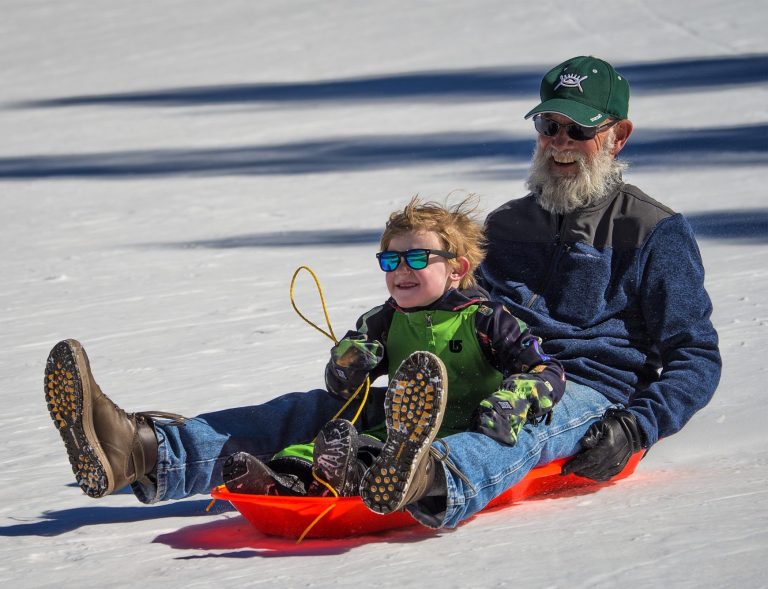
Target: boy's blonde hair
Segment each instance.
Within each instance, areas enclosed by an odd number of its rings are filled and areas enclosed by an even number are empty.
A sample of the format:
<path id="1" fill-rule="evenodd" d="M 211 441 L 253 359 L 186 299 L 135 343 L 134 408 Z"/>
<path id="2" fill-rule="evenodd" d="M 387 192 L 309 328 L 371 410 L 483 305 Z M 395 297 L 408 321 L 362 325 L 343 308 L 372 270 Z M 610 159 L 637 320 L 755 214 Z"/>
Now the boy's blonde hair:
<path id="1" fill-rule="evenodd" d="M 476 285 L 474 272 L 485 257 L 485 237 L 482 225 L 471 216 L 478 208 L 476 196 L 470 195 L 454 206 L 442 205 L 436 202 L 423 202 L 416 194 L 403 210 L 394 212 L 390 215 L 380 241 L 381 250 L 387 250 L 393 237 L 412 231 L 434 231 L 439 237 L 445 250 L 468 259 L 469 270 L 458 286 L 463 289 Z M 456 260 L 448 259 L 448 263 L 455 267 L 459 264 Z"/>

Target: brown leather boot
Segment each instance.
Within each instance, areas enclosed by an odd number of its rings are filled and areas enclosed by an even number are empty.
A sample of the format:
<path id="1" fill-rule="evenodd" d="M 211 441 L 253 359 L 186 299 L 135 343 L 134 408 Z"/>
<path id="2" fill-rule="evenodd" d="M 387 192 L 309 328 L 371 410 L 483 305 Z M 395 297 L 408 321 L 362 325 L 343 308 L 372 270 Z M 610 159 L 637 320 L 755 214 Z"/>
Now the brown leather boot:
<path id="1" fill-rule="evenodd" d="M 385 408 L 387 439 L 379 455 L 365 474 L 360 484 L 360 493 L 363 501 L 370 510 L 384 514 L 398 510 L 428 494 L 435 478 L 436 465 L 430 449 L 442 422 L 447 399 L 447 378 L 445 366 L 437 356 L 428 352 L 415 352 L 404 360 L 390 383 L 385 399 Z"/>
<path id="2" fill-rule="evenodd" d="M 49 412 L 63 439 L 76 480 L 86 495 L 96 498 L 110 494 L 152 473 L 156 467 L 158 443 L 150 417 L 156 417 L 183 420 L 181 416 L 158 412 L 126 413 L 105 396 L 92 376 L 88 358 L 81 344 L 75 340 L 65 340 L 57 344 L 49 354 L 45 372 L 45 394 Z"/>

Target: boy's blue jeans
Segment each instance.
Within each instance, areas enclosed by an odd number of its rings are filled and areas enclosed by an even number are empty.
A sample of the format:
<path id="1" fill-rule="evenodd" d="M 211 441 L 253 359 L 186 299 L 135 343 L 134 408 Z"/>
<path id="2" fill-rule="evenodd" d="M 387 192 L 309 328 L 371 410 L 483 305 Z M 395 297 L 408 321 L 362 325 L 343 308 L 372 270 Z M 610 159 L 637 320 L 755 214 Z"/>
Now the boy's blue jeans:
<path id="1" fill-rule="evenodd" d="M 209 493 L 212 488 L 222 483 L 221 472 L 223 463 L 233 452 L 244 451 L 266 460 L 288 445 L 311 441 L 326 422 L 336 414 L 343 404 L 322 389 L 303 393 L 290 393 L 261 405 L 224 410 L 201 415 L 180 426 L 157 422 L 155 427 L 159 442 L 156 479 L 150 483 L 133 483 L 133 491 L 139 500 L 148 503 Z M 454 527 L 483 508 L 488 502 L 523 478 L 533 467 L 575 454 L 586 431 L 613 403 L 589 387 L 568 382 L 564 396 L 555 408 L 551 424 L 526 425 L 513 448 L 481 434 L 469 432 L 452 435 L 443 439 L 450 449 L 449 460 L 472 482 L 473 490 L 449 469 L 445 469 L 448 495 L 445 513 L 437 514 L 422 511 L 418 504 L 409 506 L 409 511 L 422 523 L 431 527 Z M 435 442 L 436 448 L 444 453 L 444 443 Z"/>

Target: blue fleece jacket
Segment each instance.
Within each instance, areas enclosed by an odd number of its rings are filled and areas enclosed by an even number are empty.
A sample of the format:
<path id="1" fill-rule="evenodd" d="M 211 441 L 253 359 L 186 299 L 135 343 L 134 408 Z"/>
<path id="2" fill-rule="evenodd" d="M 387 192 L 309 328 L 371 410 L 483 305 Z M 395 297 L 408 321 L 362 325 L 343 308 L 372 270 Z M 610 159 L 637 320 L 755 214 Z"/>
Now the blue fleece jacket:
<path id="1" fill-rule="evenodd" d="M 720 378 L 721 363 L 716 332 L 710 321 L 712 305 L 703 285 L 704 270 L 693 232 L 684 217 L 652 199 L 635 187 L 624 183 L 597 205 L 562 216 L 546 212 L 538 205 L 534 195 L 511 201 L 490 214 L 486 223 L 489 245 L 488 255 L 479 272 L 480 281 L 493 298 L 501 300 L 543 340 L 545 352 L 557 358 L 564 366 L 569 379 L 596 389 L 612 401 L 625 405 L 636 417 L 643 432 L 645 448 L 681 429 L 691 416 L 711 399 Z"/>

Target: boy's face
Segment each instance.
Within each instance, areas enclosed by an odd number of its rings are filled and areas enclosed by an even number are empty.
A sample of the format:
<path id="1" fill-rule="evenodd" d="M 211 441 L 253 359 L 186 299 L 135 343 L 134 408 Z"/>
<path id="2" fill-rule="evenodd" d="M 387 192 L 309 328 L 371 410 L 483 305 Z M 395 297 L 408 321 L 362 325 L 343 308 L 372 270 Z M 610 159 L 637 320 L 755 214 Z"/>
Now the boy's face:
<path id="1" fill-rule="evenodd" d="M 463 275 L 460 271 L 456 271 L 445 258 L 432 254 L 426 267 L 420 270 L 415 270 L 409 267 L 402 258 L 398 266 L 394 271 L 385 273 L 386 284 L 390 295 L 400 307 L 406 308 L 421 307 L 429 305 L 439 299 L 448 289 L 457 287 Z M 412 231 L 393 236 L 386 250 L 402 252 L 418 248 L 442 250 L 446 249 L 436 232 L 429 231 Z"/>

